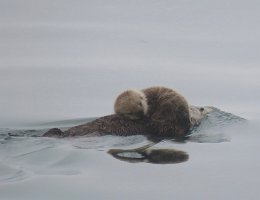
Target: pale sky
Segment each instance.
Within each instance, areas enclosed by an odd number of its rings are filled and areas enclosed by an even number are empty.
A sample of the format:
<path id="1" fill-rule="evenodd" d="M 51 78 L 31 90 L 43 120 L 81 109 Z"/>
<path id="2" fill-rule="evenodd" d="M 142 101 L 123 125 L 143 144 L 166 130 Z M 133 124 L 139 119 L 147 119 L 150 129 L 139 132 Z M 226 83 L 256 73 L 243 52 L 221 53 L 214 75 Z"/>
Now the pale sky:
<path id="1" fill-rule="evenodd" d="M 141 88 L 156 85 L 162 85 L 175 88 L 185 95 L 191 104 L 212 105 L 249 117 L 254 117 L 260 98 L 259 84 L 260 42 L 259 13 L 260 1 L 200 1 L 200 3 L 190 0 L 183 3 L 176 1 L 128 1 L 79 1 L 74 2 L 57 0 L 37 1 L 16 1 L 0 0 L 0 89 L 1 93 L 0 104 L 0 127 L 9 126 L 16 124 L 67 119 L 83 117 L 101 116 L 112 112 L 114 98 L 121 91 L 128 88 Z"/>

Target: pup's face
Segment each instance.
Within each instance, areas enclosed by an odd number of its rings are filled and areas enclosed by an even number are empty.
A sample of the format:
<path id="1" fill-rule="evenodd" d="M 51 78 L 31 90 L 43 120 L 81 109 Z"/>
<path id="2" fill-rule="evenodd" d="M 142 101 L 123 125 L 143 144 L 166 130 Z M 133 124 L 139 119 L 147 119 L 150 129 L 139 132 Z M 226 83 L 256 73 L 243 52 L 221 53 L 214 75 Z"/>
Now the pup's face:
<path id="1" fill-rule="evenodd" d="M 145 96 L 141 91 L 137 90 L 127 90 L 119 95 L 116 100 L 114 107 L 115 112 L 116 114 L 120 114 L 126 116 L 127 118 L 134 119 L 139 119 L 145 115 L 146 115 L 148 107 L 147 109 L 147 102 Z"/>

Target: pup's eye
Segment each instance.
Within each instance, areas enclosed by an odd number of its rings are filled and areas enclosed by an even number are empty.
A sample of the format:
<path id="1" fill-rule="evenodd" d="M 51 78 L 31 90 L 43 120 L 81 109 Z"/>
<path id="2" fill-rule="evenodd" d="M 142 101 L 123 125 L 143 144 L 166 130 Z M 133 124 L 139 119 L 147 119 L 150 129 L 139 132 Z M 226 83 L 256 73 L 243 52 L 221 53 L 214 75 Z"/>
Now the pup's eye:
<path id="1" fill-rule="evenodd" d="M 200 112 L 203 112 L 204 110 L 204 108 L 202 106 L 200 109 Z"/>

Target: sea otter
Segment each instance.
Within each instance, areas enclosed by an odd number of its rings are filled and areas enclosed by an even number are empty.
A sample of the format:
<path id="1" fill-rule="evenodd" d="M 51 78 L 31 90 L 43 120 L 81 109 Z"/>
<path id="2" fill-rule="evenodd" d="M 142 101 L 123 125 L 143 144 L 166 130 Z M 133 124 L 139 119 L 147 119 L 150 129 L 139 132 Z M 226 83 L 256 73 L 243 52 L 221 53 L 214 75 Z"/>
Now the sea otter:
<path id="1" fill-rule="evenodd" d="M 139 120 L 145 117 L 148 121 L 150 128 L 150 132 L 153 132 L 163 136 L 173 136 L 171 135 L 181 136 L 188 132 L 191 125 L 189 107 L 187 100 L 179 93 L 172 89 L 164 87 L 151 87 L 146 89 L 138 90 L 127 90 L 122 93 L 116 98 L 114 106 L 115 113 L 123 116 L 128 118 L 132 120 Z"/>
<path id="2" fill-rule="evenodd" d="M 155 132 L 150 132 L 150 128 L 148 124 L 148 119 L 144 118 L 140 120 L 131 120 L 128 118 L 115 114 L 111 114 L 113 115 L 109 115 L 102 117 L 98 118 L 90 122 L 80 125 L 71 128 L 65 131 L 63 131 L 57 128 L 53 128 L 48 131 L 41 136 L 46 137 L 67 137 L 84 136 L 88 136 L 113 135 L 124 136 L 139 135 L 154 136 L 158 136 Z M 190 106 L 191 128 L 198 126 L 201 121 L 206 117 L 208 113 L 212 112 L 214 109 L 211 107 L 204 107 Z"/>

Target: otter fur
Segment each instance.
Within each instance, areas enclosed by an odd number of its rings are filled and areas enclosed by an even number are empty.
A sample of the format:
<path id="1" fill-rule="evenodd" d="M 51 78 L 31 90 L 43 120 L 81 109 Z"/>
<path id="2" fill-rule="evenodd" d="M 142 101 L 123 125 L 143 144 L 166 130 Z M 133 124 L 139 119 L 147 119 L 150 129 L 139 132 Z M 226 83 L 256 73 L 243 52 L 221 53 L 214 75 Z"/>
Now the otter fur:
<path id="1" fill-rule="evenodd" d="M 158 136 L 155 131 L 151 131 L 151 127 L 148 125 L 149 121 L 146 117 L 139 120 L 132 120 L 128 118 L 121 115 L 113 114 L 102 117 L 98 118 L 90 122 L 80 125 L 71 128 L 65 131 L 61 131 L 61 130 L 57 128 L 53 128 L 43 134 L 43 137 L 56 137 L 61 138 L 65 137 L 88 136 L 114 135 L 122 136 L 141 135 L 154 136 Z M 204 107 L 190 106 L 191 127 L 197 126 L 207 115 L 209 113 L 213 111 L 213 108 L 209 107 Z"/>
<path id="2" fill-rule="evenodd" d="M 123 92 L 116 98 L 114 105 L 114 110 L 116 114 L 122 115 L 131 119 L 136 120 L 134 119 L 139 119 L 147 115 L 148 109 L 148 105 L 146 96 L 144 92 L 140 90 L 138 90 L 130 89 Z"/>
<path id="3" fill-rule="evenodd" d="M 181 136 L 188 132 L 191 125 L 189 107 L 188 103 L 184 97 L 176 91 L 172 89 L 164 87 L 152 87 L 141 90 L 128 90 L 120 94 L 116 99 L 114 106 L 115 113 L 129 118 L 130 119 L 140 119 L 143 117 L 149 118 L 149 124 L 151 132 L 156 132 L 160 135 L 170 136 L 174 135 Z"/>
<path id="4" fill-rule="evenodd" d="M 59 129 L 55 128 L 51 129 L 42 136 L 49 137 L 72 137 L 77 136 L 92 135 L 96 136 L 99 135 L 116 135 L 120 136 L 141 135 L 150 135 L 151 133 L 149 130 L 146 119 L 138 120 L 130 120 L 127 118 L 120 115 L 112 114 L 114 115 L 109 115 L 105 116 L 84 124 L 73 127 L 65 131 L 64 132 Z"/>
<path id="5" fill-rule="evenodd" d="M 189 108 L 191 124 L 193 126 L 195 126 L 199 125 L 203 118 L 205 118 L 205 116 L 214 110 L 213 107 L 205 106 L 206 107 L 201 107 L 190 105 Z"/>

